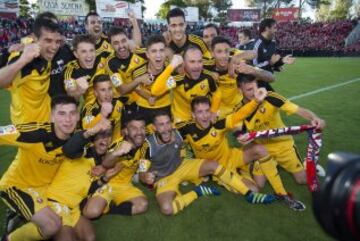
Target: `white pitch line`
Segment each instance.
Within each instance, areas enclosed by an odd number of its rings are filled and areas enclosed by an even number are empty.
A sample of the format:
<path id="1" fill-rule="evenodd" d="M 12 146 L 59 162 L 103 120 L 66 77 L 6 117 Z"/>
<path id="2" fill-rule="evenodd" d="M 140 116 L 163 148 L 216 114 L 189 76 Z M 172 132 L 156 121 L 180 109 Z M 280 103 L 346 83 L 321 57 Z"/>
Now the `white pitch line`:
<path id="1" fill-rule="evenodd" d="M 356 78 L 342 83 L 331 85 L 326 87 L 320 88 L 316 90 L 308 92 L 288 98 L 290 100 L 294 100 L 309 96 L 322 92 L 337 88 L 343 86 L 354 83 L 360 81 L 360 78 Z"/>

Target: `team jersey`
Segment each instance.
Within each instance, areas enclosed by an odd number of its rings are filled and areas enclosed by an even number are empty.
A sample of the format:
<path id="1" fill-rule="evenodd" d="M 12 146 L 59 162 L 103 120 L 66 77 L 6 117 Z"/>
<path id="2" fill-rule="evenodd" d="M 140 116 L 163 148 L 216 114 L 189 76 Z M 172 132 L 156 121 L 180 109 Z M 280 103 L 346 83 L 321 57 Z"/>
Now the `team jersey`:
<path id="1" fill-rule="evenodd" d="M 295 104 L 288 100 L 282 96 L 274 92 L 268 92 L 268 95 L 262 103 L 258 107 L 244 122 L 246 129 L 250 131 L 257 131 L 270 129 L 275 128 L 280 128 L 285 126 L 281 118 L 280 111 L 284 111 L 286 114 L 290 115 L 296 112 L 299 107 Z M 292 136 L 279 136 L 281 137 L 272 138 L 268 140 L 257 140 L 262 143 L 273 142 L 292 139 Z"/>
<path id="2" fill-rule="evenodd" d="M 215 81 L 212 75 L 212 73 L 206 70 L 203 70 L 200 76 L 197 80 L 192 80 L 189 76 L 185 75 L 175 75 L 174 77 L 161 79 L 156 80 L 152 88 L 152 93 L 156 96 L 172 89 L 174 89 L 173 99 L 171 107 L 171 110 L 174 117 L 175 123 L 191 120 L 191 102 L 194 97 L 199 96 L 207 96 L 212 97 L 212 102 L 211 111 L 215 113 L 218 109 L 221 98 L 221 93 L 218 89 Z M 172 68 L 173 67 L 169 66 L 167 68 L 171 74 Z"/>
<path id="3" fill-rule="evenodd" d="M 47 193 L 47 197 L 60 203 L 65 204 L 70 208 L 74 208 L 78 206 L 82 200 L 88 196 L 90 187 L 93 182 L 98 180 L 98 177 L 91 175 L 91 169 L 97 165 L 101 165 L 101 158 L 95 151 L 94 147 L 90 147 L 86 149 L 85 154 L 81 157 L 74 160 L 66 158 L 60 166 L 54 178 L 48 188 Z"/>
<path id="4" fill-rule="evenodd" d="M 222 164 L 226 164 L 230 158 L 231 154 L 231 149 L 228 142 L 228 138 L 225 137 L 226 132 L 232 129 L 240 123 L 255 110 L 258 104 L 254 101 L 253 101 L 239 109 L 238 111 L 230 115 L 223 119 L 221 119 L 210 125 L 208 128 L 204 129 L 194 122 L 177 123 L 176 127 L 184 139 L 188 142 L 192 149 L 196 158 L 206 159 L 211 160 L 215 160 Z"/>
<path id="5" fill-rule="evenodd" d="M 82 129 L 88 129 L 93 127 L 102 117 L 100 113 L 101 113 L 101 105 L 95 100 L 94 102 L 86 104 L 83 108 L 82 111 L 81 115 L 82 123 Z M 123 103 L 118 99 L 114 98 L 112 101 L 113 110 L 112 113 L 106 118 L 111 122 L 113 129 L 113 140 L 119 139 L 121 135 L 120 133 L 121 129 L 121 115 L 123 107 Z"/>
<path id="6" fill-rule="evenodd" d="M 66 140 L 59 139 L 55 134 L 53 124 L 45 123 L 31 123 L 27 124 L 4 126 L 0 127 L 0 145 L 9 145 L 18 147 L 18 152 L 13 162 L 0 180 L 0 186 L 2 187 L 15 186 L 20 188 L 37 187 L 41 187 L 50 183 L 64 158 L 62 151 L 62 146 L 65 144 Z"/>
<path id="7" fill-rule="evenodd" d="M 75 57 L 71 48 L 68 44 L 64 44 L 64 45 L 60 47 L 58 51 L 54 57 L 51 63 L 50 85 L 48 91 L 49 95 L 53 98 L 55 96 L 63 94 L 67 94 L 64 87 L 63 76 L 63 71 L 65 67 L 66 64 L 73 60 L 75 60 Z"/>
<path id="8" fill-rule="evenodd" d="M 132 80 L 132 74 L 135 69 L 139 66 L 143 64 L 147 61 L 144 49 L 137 48 L 139 49 L 135 49 L 135 53 L 130 53 L 129 57 L 125 59 L 119 59 L 114 53 L 109 57 L 107 61 L 106 70 L 109 75 L 114 87 L 117 89 L 119 87 L 123 84 L 129 84 Z M 126 95 L 129 99 L 129 103 L 135 101 L 137 96 L 135 92 Z M 119 97 L 120 95 L 116 89 L 115 93 L 116 93 L 115 97 Z"/>
<path id="9" fill-rule="evenodd" d="M 38 57 L 22 68 L 16 76 L 12 83 L 8 88 L 11 96 L 11 107 L 10 105 L 11 120 L 13 124 L 22 124 L 32 122 L 46 122 L 50 121 L 50 104 L 51 100 L 48 91 L 50 83 L 50 77 L 51 63 L 42 58 Z M 13 52 L 9 58 L 8 64 L 12 64 L 20 57 L 21 53 L 17 52 Z"/>
<path id="10" fill-rule="evenodd" d="M 105 68 L 106 60 L 103 58 L 96 58 L 96 60 L 94 64 L 94 68 L 90 69 L 85 69 L 81 67 L 77 59 L 70 62 L 65 66 L 64 73 L 64 82 L 65 90 L 67 90 L 75 85 L 76 85 L 75 80 L 75 79 L 86 76 L 89 84 L 89 86 L 84 95 L 85 104 L 95 101 L 95 97 L 93 89 L 93 81 L 95 77 L 95 76 L 106 73 L 105 72 Z"/>
<path id="11" fill-rule="evenodd" d="M 96 54 L 97 58 L 106 58 L 110 56 L 110 55 L 114 53 L 114 51 L 111 45 L 108 40 L 107 36 L 104 34 L 102 34 L 100 39 L 96 42 L 95 48 L 96 50 Z"/>
<path id="12" fill-rule="evenodd" d="M 133 73 L 132 78 L 134 79 L 143 77 L 146 78 L 151 78 L 153 83 L 155 83 L 156 81 L 165 82 L 170 78 L 171 78 L 171 72 L 173 71 L 166 71 L 166 67 L 160 74 L 156 75 L 152 75 L 148 73 L 148 63 L 144 63 L 144 64 L 136 68 Z M 171 104 L 171 98 L 170 91 L 164 91 L 161 95 L 157 95 L 156 98 L 155 103 L 151 106 L 147 99 L 141 96 L 136 100 L 137 105 L 146 108 L 160 108 L 168 106 L 172 105 Z M 140 84 L 139 87 L 140 90 L 147 93 L 148 95 L 152 95 L 152 88 L 153 84 L 152 85 L 148 85 Z"/>
<path id="13" fill-rule="evenodd" d="M 222 94 L 221 96 L 221 100 L 219 108 L 220 113 L 220 118 L 224 118 L 227 115 L 235 111 L 239 108 L 241 107 L 242 103 L 241 104 L 242 96 L 237 87 L 236 76 L 232 77 L 228 74 L 228 70 L 218 70 L 215 64 L 214 62 L 214 64 L 204 65 L 204 67 L 212 72 L 217 73 L 218 75 L 217 83 L 218 87 Z"/>
<path id="14" fill-rule="evenodd" d="M 186 36 L 186 40 L 184 44 L 185 45 L 179 46 L 181 47 L 177 46 L 172 40 L 169 44 L 170 49 L 176 54 L 184 55 L 183 54 L 184 51 L 188 46 L 193 45 L 197 47 L 201 50 L 204 59 L 210 59 L 212 58 L 211 54 L 206 45 L 204 41 L 199 36 L 192 34 L 187 34 Z"/>
<path id="15" fill-rule="evenodd" d="M 140 149 L 138 148 L 136 149 L 132 149 L 129 153 L 119 157 L 118 162 L 122 164 L 122 168 L 117 175 L 112 178 L 109 182 L 110 185 L 113 184 L 131 183 L 131 181 L 133 176 L 136 172 L 138 168 L 141 155 Z M 112 152 L 118 148 L 124 140 L 123 138 L 117 140 L 109 147 L 109 152 Z"/>

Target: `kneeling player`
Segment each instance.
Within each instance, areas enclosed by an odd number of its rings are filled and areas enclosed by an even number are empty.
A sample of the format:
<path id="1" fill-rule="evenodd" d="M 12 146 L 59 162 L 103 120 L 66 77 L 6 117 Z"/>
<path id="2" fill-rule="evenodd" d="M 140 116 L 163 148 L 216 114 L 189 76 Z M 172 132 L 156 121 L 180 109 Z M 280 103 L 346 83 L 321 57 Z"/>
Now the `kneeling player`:
<path id="1" fill-rule="evenodd" d="M 84 216 L 91 219 L 97 218 L 104 213 L 128 215 L 134 215 L 143 213 L 147 211 L 148 203 L 147 199 L 142 191 L 134 186 L 131 181 L 133 176 L 138 168 L 139 152 L 139 148 L 143 143 L 145 139 L 145 122 L 143 118 L 139 116 L 129 116 L 124 131 L 124 138 L 116 141 L 112 145 L 108 154 L 104 157 L 103 166 L 107 168 L 118 166 L 120 170 L 118 174 L 111 179 L 108 184 L 99 189 L 88 201 L 83 211 Z"/>

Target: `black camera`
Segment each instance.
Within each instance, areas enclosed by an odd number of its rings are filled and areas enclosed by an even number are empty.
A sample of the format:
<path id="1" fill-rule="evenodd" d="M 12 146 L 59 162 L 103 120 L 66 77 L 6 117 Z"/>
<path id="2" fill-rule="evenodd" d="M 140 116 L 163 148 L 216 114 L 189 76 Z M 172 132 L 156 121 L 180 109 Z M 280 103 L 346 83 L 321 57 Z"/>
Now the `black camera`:
<path id="1" fill-rule="evenodd" d="M 355 154 L 336 152 L 328 155 L 327 174 L 324 181 L 320 186 L 319 190 L 314 193 L 313 198 L 313 210 L 316 218 L 326 232 L 334 238 L 338 240 L 360 240 L 360 156 Z"/>

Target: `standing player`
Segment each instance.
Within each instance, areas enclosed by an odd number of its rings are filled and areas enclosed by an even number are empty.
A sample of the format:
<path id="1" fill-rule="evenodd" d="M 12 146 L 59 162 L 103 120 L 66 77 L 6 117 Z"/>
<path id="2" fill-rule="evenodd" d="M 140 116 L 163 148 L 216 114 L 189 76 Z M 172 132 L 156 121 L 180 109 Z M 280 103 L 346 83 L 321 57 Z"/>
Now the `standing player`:
<path id="1" fill-rule="evenodd" d="M 77 103 L 74 98 L 66 96 L 58 96 L 52 100 L 51 123 L 35 123 L 5 126 L 1 127 L 0 143 L 6 145 L 13 145 L 19 148 L 15 159 L 0 180 L 0 194 L 1 198 L 10 209 L 23 217 L 28 223 L 12 232 L 8 237 L 11 240 L 41 240 L 50 238 L 58 232 L 61 226 L 61 220 L 47 205 L 47 197 L 46 195 L 47 187 L 51 182 L 64 158 L 62 151 L 62 147 L 70 137 L 74 131 L 79 119 L 79 115 L 77 109 Z"/>
<path id="2" fill-rule="evenodd" d="M 206 25 L 203 30 L 203 40 L 207 46 L 208 50 L 211 50 L 211 43 L 214 37 L 219 36 L 219 31 L 218 27 L 214 24 L 212 23 L 210 23 Z"/>
<path id="3" fill-rule="evenodd" d="M 325 122 L 312 112 L 293 103 L 275 92 L 269 92 L 268 96 L 265 99 L 259 106 L 253 114 L 244 121 L 244 125 L 248 131 L 260 131 L 275 128 L 280 128 L 285 127 L 279 112 L 284 111 L 287 115 L 295 114 L 311 122 L 317 128 L 322 130 L 325 126 Z M 257 140 L 256 142 L 265 146 L 271 156 L 276 160 L 279 165 L 292 174 L 297 183 L 302 184 L 306 184 L 306 174 L 292 136 L 282 136 L 274 138 Z M 246 103 L 254 99 L 254 93 L 257 87 L 257 83 L 255 77 L 251 75 L 238 75 L 238 87 L 244 97 L 243 102 Z M 262 187 L 265 180 L 258 182 Z"/>
<path id="4" fill-rule="evenodd" d="M 115 26 L 110 28 L 108 35 L 110 42 L 112 46 L 115 51 L 114 55 L 110 56 L 107 62 L 107 66 L 106 67 L 111 79 L 113 85 L 120 96 L 127 97 L 126 103 L 130 104 L 136 101 L 137 95 L 134 91 L 136 87 L 137 87 L 144 82 L 138 81 L 132 81 L 132 74 L 134 69 L 146 62 L 146 55 L 144 49 L 136 48 L 131 52 L 130 45 L 130 41 L 124 29 Z"/>
<path id="5" fill-rule="evenodd" d="M 138 86 L 136 91 L 139 96 L 136 101 L 138 107 L 138 111 L 145 117 L 146 123 L 147 125 L 151 124 L 152 116 L 153 118 L 154 113 L 160 110 L 164 110 L 170 112 L 171 99 L 169 90 L 159 95 L 154 96 L 151 91 L 153 83 L 157 81 L 166 82 L 170 77 L 171 71 L 167 71 L 165 67 L 166 53 L 165 55 L 166 44 L 165 39 L 160 35 L 154 35 L 149 38 L 146 44 L 146 54 L 148 61 L 135 69 L 133 72 L 133 82 L 138 83 L 145 83 Z"/>
<path id="6" fill-rule="evenodd" d="M 196 46 L 200 49 L 202 54 L 205 59 L 211 59 L 211 55 L 206 45 L 203 40 L 199 37 L 195 35 L 191 34 L 186 34 L 186 28 L 185 15 L 183 11 L 179 8 L 175 8 L 170 10 L 167 16 L 168 27 L 168 31 L 164 35 L 168 43 L 168 47 L 171 49 L 174 54 L 178 54 L 183 55 L 185 49 L 190 45 Z"/>
<path id="7" fill-rule="evenodd" d="M 151 93 L 155 96 L 160 96 L 172 89 L 174 93 L 174 98 L 171 107 L 172 114 L 173 114 L 175 123 L 191 120 L 191 102 L 194 97 L 199 96 L 211 96 L 212 101 L 211 112 L 215 117 L 221 101 L 221 92 L 218 90 L 215 79 L 210 71 L 203 69 L 203 59 L 201 50 L 194 46 L 189 46 L 184 52 L 184 60 L 178 55 L 174 55 L 172 62 L 165 71 L 169 71 L 170 73 L 184 62 L 184 66 L 185 74 L 173 76 L 175 78 L 165 79 L 157 79 L 152 87 Z"/>
<path id="8" fill-rule="evenodd" d="M 112 168 L 117 166 L 120 170 L 118 174 L 109 180 L 108 184 L 99 190 L 88 200 L 83 212 L 84 216 L 90 219 L 96 218 L 100 216 L 104 213 L 127 215 L 134 215 L 143 213 L 147 211 L 148 202 L 143 192 L 132 184 L 132 178 L 138 169 L 140 152 L 139 150 L 145 139 L 145 120 L 140 116 L 134 114 L 128 117 L 124 132 L 125 134 L 123 139 L 117 140 L 112 144 L 108 153 L 104 158 L 102 165 L 106 168 Z"/>
<path id="9" fill-rule="evenodd" d="M 86 33 L 93 37 L 95 41 L 95 45 L 96 55 L 97 58 L 106 58 L 111 54 L 113 53 L 113 50 L 111 46 L 108 41 L 107 37 L 103 32 L 102 18 L 94 11 L 90 11 L 86 16 L 84 21 Z"/>
<path id="10" fill-rule="evenodd" d="M 226 132 L 231 130 L 254 112 L 259 104 L 266 96 L 266 90 L 262 88 L 254 91 L 255 98 L 236 112 L 228 116 L 213 123 L 211 122 L 210 103 L 208 98 L 204 97 L 197 97 L 192 101 L 191 105 L 194 122 L 179 124 L 178 129 L 181 134 L 189 143 L 193 151 L 196 158 L 201 158 L 215 160 L 228 169 L 232 171 L 241 170 L 247 179 L 248 184 L 253 185 L 252 180 L 247 169 L 250 163 L 258 160 L 260 168 L 269 181 L 276 194 L 282 199 L 284 203 L 294 210 L 301 211 L 305 209 L 305 205 L 299 201 L 292 198 L 285 189 L 276 167 L 276 163 L 266 150 L 263 145 L 248 145 L 243 148 L 231 148 L 225 135 Z M 224 186 L 228 188 L 225 184 Z"/>
<path id="11" fill-rule="evenodd" d="M 48 92 L 50 83 L 51 62 L 60 47 L 62 41 L 59 26 L 51 20 L 42 18 L 35 20 L 34 27 L 35 42 L 25 46 L 23 52 L 13 52 L 9 58 L 8 65 L 0 69 L 0 86 L 9 89 L 11 96 L 11 105 L 10 110 L 12 123 L 19 124 L 33 122 L 48 122 L 50 119 L 50 97 Z"/>
<path id="12" fill-rule="evenodd" d="M 242 96 L 239 92 L 237 88 L 236 81 L 236 73 L 234 73 L 238 71 L 245 72 L 243 71 L 249 72 L 258 77 L 258 78 L 267 82 L 272 82 L 275 80 L 274 76 L 270 72 L 254 67 L 250 66 L 245 63 L 236 63 L 242 61 L 241 56 L 237 55 L 235 56 L 231 54 L 231 42 L 226 38 L 221 36 L 217 36 L 213 38 L 211 45 L 211 52 L 213 57 L 214 63 L 210 64 L 204 65 L 205 68 L 217 74 L 218 75 L 218 79 L 217 83 L 222 95 L 218 116 L 222 118 L 235 111 L 242 106 L 241 99 L 242 101 Z"/>
<path id="13" fill-rule="evenodd" d="M 77 99 L 84 95 L 85 104 L 93 102 L 95 99 L 93 88 L 93 81 L 95 76 L 105 73 L 105 63 L 104 59 L 96 57 L 95 50 L 95 42 L 93 38 L 89 35 L 77 35 L 73 41 L 73 45 L 74 53 L 76 60 L 69 62 L 66 66 L 64 70 L 64 81 L 65 89 L 69 95 L 74 97 Z"/>
<path id="14" fill-rule="evenodd" d="M 147 160 L 151 162 L 149 170 L 140 170 L 140 178 L 146 183 L 150 185 L 155 184 L 156 190 L 156 197 L 162 213 L 166 215 L 175 215 L 199 197 L 207 195 L 219 195 L 218 190 L 214 187 L 209 187 L 202 185 L 197 186 L 195 189 L 183 195 L 179 189 L 179 184 L 185 181 L 191 181 L 197 184 L 200 177 L 211 175 L 221 180 L 235 190 L 245 195 L 247 201 L 251 203 L 261 203 L 265 204 L 270 203 L 275 199 L 272 195 L 266 195 L 258 193 L 252 191 L 241 181 L 241 177 L 235 172 L 231 172 L 213 160 L 197 159 L 183 159 L 181 155 L 181 151 L 183 144 L 183 139 L 178 131 L 172 128 L 172 122 L 169 113 L 159 111 L 154 115 L 153 123 L 155 132 L 147 137 L 146 141 L 141 149 L 141 161 Z"/>

